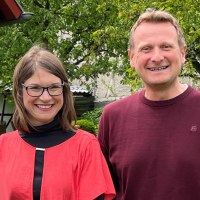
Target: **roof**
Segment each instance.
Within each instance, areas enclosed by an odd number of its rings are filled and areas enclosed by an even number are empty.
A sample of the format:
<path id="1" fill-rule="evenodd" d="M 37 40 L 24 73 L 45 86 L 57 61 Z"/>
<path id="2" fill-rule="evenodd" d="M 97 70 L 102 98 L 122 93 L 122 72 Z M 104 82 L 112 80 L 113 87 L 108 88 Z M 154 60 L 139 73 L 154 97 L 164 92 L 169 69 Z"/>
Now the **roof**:
<path id="1" fill-rule="evenodd" d="M 25 12 L 23 8 L 17 0 L 1 0 L 0 13 L 0 26 L 11 25 L 11 24 L 20 23 L 30 19 L 32 17 L 33 13 L 29 12 Z"/>
<path id="2" fill-rule="evenodd" d="M 73 95 L 77 95 L 90 96 L 92 95 L 92 91 L 91 93 L 90 91 L 79 86 L 73 86 L 75 85 L 71 86 L 70 85 L 70 89 L 73 94 Z M 0 94 L 11 94 L 12 90 L 12 87 L 7 86 L 2 84 L 1 80 L 0 83 L 0 89 L 4 88 L 3 89 L 3 93 L 2 91 Z"/>
<path id="3" fill-rule="evenodd" d="M 73 86 L 75 85 L 71 86 L 70 87 L 71 92 L 75 95 L 81 95 L 85 96 L 92 95 L 92 93 L 90 91 L 79 86 Z"/>

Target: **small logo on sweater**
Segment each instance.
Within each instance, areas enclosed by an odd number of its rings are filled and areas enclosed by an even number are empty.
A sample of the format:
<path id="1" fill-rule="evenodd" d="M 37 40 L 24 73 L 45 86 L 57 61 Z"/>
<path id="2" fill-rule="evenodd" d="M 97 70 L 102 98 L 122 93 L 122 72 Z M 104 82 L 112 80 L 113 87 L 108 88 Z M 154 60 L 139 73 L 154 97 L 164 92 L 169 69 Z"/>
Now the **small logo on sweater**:
<path id="1" fill-rule="evenodd" d="M 197 132 L 198 129 L 196 125 L 192 125 L 190 129 L 190 131 L 194 133 Z"/>

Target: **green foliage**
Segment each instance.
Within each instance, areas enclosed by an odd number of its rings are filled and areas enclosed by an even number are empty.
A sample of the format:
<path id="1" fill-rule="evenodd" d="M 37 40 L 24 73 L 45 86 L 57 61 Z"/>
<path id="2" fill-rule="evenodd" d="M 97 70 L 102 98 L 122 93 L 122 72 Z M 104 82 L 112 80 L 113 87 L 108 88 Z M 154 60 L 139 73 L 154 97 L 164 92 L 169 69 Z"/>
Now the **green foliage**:
<path id="1" fill-rule="evenodd" d="M 98 132 L 98 128 L 99 120 L 103 110 L 103 107 L 100 107 L 96 108 L 93 110 L 86 112 L 82 114 L 80 120 L 86 120 L 92 122 L 94 126 L 94 133 L 96 136 Z"/>
<path id="2" fill-rule="evenodd" d="M 135 70 L 130 67 L 126 70 L 124 78 L 121 82 L 124 84 L 127 84 L 131 86 L 131 92 L 134 93 L 141 89 L 143 86 L 141 78 L 139 77 Z"/>
<path id="3" fill-rule="evenodd" d="M 30 1 L 22 0 L 18 0 L 26 11 L 35 13 L 31 20 L 24 23 L 5 27 L 0 27 L 0 69 L 2 85 L 8 86 L 12 84 L 12 76 L 14 68 L 20 57 L 32 46 L 38 43 L 42 43 L 51 50 L 57 53 L 64 64 L 67 72 L 71 80 L 75 79 L 79 79 L 83 77 L 87 80 L 95 80 L 101 74 L 107 74 L 111 72 L 122 75 L 124 79 L 123 83 L 130 83 L 133 87 L 133 93 L 141 84 L 141 82 L 135 73 L 130 71 L 127 53 L 127 47 L 129 32 L 133 24 L 138 17 L 146 8 L 151 7 L 165 9 L 177 17 L 185 33 L 188 46 L 187 62 L 185 66 L 184 73 L 194 79 L 199 75 L 193 71 L 199 67 L 200 47 L 199 43 L 200 37 L 200 21 L 199 0 L 188 0 L 184 1 L 174 0 L 162 0 L 158 1 L 152 0 L 82 0 L 75 1 L 67 0 L 45 0 L 41 1 L 37 0 Z M 190 70 L 194 67 L 194 70 Z"/>
<path id="4" fill-rule="evenodd" d="M 93 122 L 86 119 L 81 119 L 76 121 L 76 125 L 78 125 L 80 129 L 82 129 L 91 133 L 95 135 L 96 135 L 96 131 L 95 124 Z"/>
<path id="5" fill-rule="evenodd" d="M 99 108 L 95 108 L 94 110 L 83 113 L 81 117 L 82 119 L 86 119 L 93 122 L 95 125 L 97 129 L 98 127 L 99 119 L 102 113 L 103 109 L 103 107 L 97 107 Z"/>

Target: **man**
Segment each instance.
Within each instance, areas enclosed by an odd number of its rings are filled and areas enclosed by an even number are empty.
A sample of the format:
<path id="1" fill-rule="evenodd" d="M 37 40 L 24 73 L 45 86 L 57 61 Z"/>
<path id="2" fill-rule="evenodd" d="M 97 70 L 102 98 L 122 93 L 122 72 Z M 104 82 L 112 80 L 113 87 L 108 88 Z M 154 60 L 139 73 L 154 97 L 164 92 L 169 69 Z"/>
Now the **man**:
<path id="1" fill-rule="evenodd" d="M 175 18 L 165 11 L 148 10 L 141 15 L 131 30 L 130 36 L 128 53 L 131 66 L 136 71 L 143 81 L 144 85 L 144 89 L 137 93 L 123 99 L 113 102 L 105 107 L 100 121 L 98 138 L 103 152 L 110 168 L 117 192 L 116 200 L 195 200 L 200 199 L 200 93 L 186 84 L 182 84 L 178 78 L 185 60 L 186 52 L 186 46 L 183 34 Z"/>

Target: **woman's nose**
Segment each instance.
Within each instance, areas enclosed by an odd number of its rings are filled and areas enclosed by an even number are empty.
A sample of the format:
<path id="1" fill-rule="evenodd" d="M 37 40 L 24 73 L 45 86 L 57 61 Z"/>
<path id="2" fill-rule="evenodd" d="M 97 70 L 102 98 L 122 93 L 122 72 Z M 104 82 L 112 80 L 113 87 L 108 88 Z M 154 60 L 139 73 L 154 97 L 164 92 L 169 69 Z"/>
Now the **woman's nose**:
<path id="1" fill-rule="evenodd" d="M 44 89 L 44 90 L 41 96 L 40 97 L 41 100 L 48 100 L 52 98 L 48 91 L 46 90 L 48 89 Z"/>

